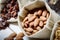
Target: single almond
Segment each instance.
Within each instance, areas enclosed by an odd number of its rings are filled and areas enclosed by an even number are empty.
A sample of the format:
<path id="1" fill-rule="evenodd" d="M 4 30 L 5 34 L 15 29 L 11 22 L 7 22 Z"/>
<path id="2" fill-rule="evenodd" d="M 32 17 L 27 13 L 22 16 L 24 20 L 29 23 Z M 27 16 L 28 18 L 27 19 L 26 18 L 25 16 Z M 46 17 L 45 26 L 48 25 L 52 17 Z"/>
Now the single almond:
<path id="1" fill-rule="evenodd" d="M 24 27 L 28 28 L 28 25 L 26 24 L 24 24 Z"/>
<path id="2" fill-rule="evenodd" d="M 41 22 L 40 20 L 39 26 L 42 27 L 44 25 L 42 20 Z"/>
<path id="3" fill-rule="evenodd" d="M 29 27 L 29 28 L 26 29 L 27 32 L 33 32 L 33 29 Z"/>
<path id="4" fill-rule="evenodd" d="M 49 14 L 48 12 L 46 17 L 48 20 Z"/>
<path id="5" fill-rule="evenodd" d="M 33 33 L 35 33 L 39 30 L 33 30 Z"/>
<path id="6" fill-rule="evenodd" d="M 45 16 L 47 15 L 47 11 L 45 9 L 42 14 L 42 16 L 46 17 Z"/>
<path id="7" fill-rule="evenodd" d="M 25 17 L 25 19 L 23 21 L 24 24 L 28 19 L 28 17 Z"/>
<path id="8" fill-rule="evenodd" d="M 27 35 L 31 35 L 31 33 L 30 32 L 26 32 Z"/>
<path id="9" fill-rule="evenodd" d="M 17 34 L 15 32 L 11 34 L 6 38 L 4 39 L 8 39 L 13 40 L 14 36 L 15 38 Z"/>
<path id="10" fill-rule="evenodd" d="M 37 26 L 37 28 L 36 28 L 38 31 L 41 30 L 41 27 Z"/>
<path id="11" fill-rule="evenodd" d="M 38 14 L 38 12 L 34 12 L 34 15 L 37 16 Z"/>
<path id="12" fill-rule="evenodd" d="M 46 23 L 46 21 L 44 21 L 44 26 Z"/>
<path id="13" fill-rule="evenodd" d="M 22 32 L 21 32 L 17 34 L 16 38 L 20 37 L 24 37 L 24 33 Z"/>
<path id="14" fill-rule="evenodd" d="M 37 16 L 33 16 L 27 20 L 30 22 L 33 21 L 36 17 Z"/>
<path id="15" fill-rule="evenodd" d="M 38 25 L 40 20 L 37 18 L 34 20 L 34 26 L 36 27 Z"/>
<path id="16" fill-rule="evenodd" d="M 39 17 L 42 13 L 42 10 L 39 10 L 38 13 Z"/>
<path id="17" fill-rule="evenodd" d="M 27 20 L 24 24 L 25 27 L 27 28 L 29 24 L 29 22 Z"/>
<path id="18" fill-rule="evenodd" d="M 42 21 L 46 21 L 48 19 L 46 17 L 42 16 L 40 16 L 40 20 Z"/>
<path id="19" fill-rule="evenodd" d="M 21 32 L 17 34 L 16 39 L 17 40 L 18 40 L 21 39 L 19 40 L 23 39 L 24 35 L 23 32 Z"/>
<path id="20" fill-rule="evenodd" d="M 28 18 L 29 19 L 34 15 L 29 13 L 27 16 Z"/>
<path id="21" fill-rule="evenodd" d="M 34 22 L 30 22 L 29 26 L 31 27 L 34 26 Z"/>

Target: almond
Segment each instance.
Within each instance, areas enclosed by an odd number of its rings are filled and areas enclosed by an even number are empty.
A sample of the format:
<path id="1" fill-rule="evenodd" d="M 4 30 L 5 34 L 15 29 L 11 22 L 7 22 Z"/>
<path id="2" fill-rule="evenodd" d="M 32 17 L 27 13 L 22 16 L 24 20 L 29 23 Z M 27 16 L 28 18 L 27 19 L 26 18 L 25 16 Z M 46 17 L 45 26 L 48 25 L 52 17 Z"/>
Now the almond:
<path id="1" fill-rule="evenodd" d="M 34 26 L 34 22 L 30 22 L 29 26 L 31 27 Z"/>
<path id="2" fill-rule="evenodd" d="M 30 22 L 33 21 L 36 17 L 37 16 L 33 16 L 27 20 Z"/>
<path id="3" fill-rule="evenodd" d="M 16 39 L 17 40 L 22 40 L 24 36 L 23 32 L 19 32 L 21 33 L 17 34 Z"/>
<path id="4" fill-rule="evenodd" d="M 29 28 L 26 29 L 27 32 L 33 32 L 33 29 L 29 27 Z"/>
<path id="5" fill-rule="evenodd" d="M 34 20 L 34 26 L 36 27 L 38 25 L 40 20 L 37 18 Z"/>
<path id="6" fill-rule="evenodd" d="M 41 27 L 37 26 L 37 28 L 36 28 L 38 31 L 41 30 Z"/>
<path id="7" fill-rule="evenodd" d="M 28 25 L 26 24 L 23 25 L 27 28 L 28 28 Z"/>
<path id="8" fill-rule="evenodd" d="M 27 16 L 28 18 L 29 19 L 34 15 L 29 13 Z"/>
<path id="9" fill-rule="evenodd" d="M 44 26 L 46 23 L 46 21 L 44 21 Z"/>
<path id="10" fill-rule="evenodd" d="M 20 37 L 24 37 L 24 36 L 23 32 L 21 32 L 17 34 L 16 38 Z"/>
<path id="11" fill-rule="evenodd" d="M 17 34 L 15 32 L 9 35 L 9 36 L 4 39 L 5 40 L 13 40 L 14 36 L 15 38 Z"/>
<path id="12" fill-rule="evenodd" d="M 28 27 L 29 23 L 27 20 L 24 24 L 25 27 Z"/>
<path id="13" fill-rule="evenodd" d="M 39 26 L 42 27 L 43 25 L 43 21 L 40 21 Z"/>
<path id="14" fill-rule="evenodd" d="M 47 17 L 48 20 L 49 14 L 48 12 L 46 17 Z"/>
<path id="15" fill-rule="evenodd" d="M 31 33 L 30 32 L 26 32 L 27 35 L 31 35 Z"/>
<path id="16" fill-rule="evenodd" d="M 33 33 L 35 33 L 39 30 L 33 30 Z"/>
<path id="17" fill-rule="evenodd" d="M 47 15 L 47 11 L 45 9 L 42 14 L 42 16 L 46 17 L 45 16 Z"/>
<path id="18" fill-rule="evenodd" d="M 38 12 L 34 12 L 34 15 L 37 16 L 38 14 Z"/>
<path id="19" fill-rule="evenodd" d="M 42 21 L 46 21 L 48 19 L 46 17 L 42 16 L 40 16 L 40 20 Z"/>
<path id="20" fill-rule="evenodd" d="M 23 21 L 24 24 L 28 19 L 28 17 L 25 17 L 25 19 Z"/>
<path id="21" fill-rule="evenodd" d="M 39 10 L 38 13 L 39 17 L 42 13 L 42 10 Z"/>

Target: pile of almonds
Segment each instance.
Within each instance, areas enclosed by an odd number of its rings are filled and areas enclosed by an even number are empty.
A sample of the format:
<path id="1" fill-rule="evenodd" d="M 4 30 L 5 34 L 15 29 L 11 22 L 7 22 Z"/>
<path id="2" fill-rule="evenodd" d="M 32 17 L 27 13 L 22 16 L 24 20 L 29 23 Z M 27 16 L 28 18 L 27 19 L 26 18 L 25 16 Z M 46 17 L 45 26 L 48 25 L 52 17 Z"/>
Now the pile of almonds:
<path id="1" fill-rule="evenodd" d="M 9 28 L 9 22 L 6 21 L 1 18 L 0 19 L 0 30 L 3 29 L 7 28 L 8 26 Z"/>
<path id="2" fill-rule="evenodd" d="M 45 25 L 46 25 L 47 20 L 50 14 L 49 13 L 46 9 L 44 10 L 38 9 L 40 10 L 33 12 L 35 13 L 28 13 L 28 14 L 24 19 L 22 23 L 23 27 L 23 28 L 28 35 L 31 35 L 42 29 L 44 26 Z"/>
<path id="3" fill-rule="evenodd" d="M 60 40 L 60 27 L 57 27 L 57 29 L 54 36 L 54 40 Z"/>
<path id="4" fill-rule="evenodd" d="M 7 24 L 10 24 L 6 21 L 9 20 L 11 18 L 17 18 L 18 14 L 19 8 L 17 0 L 7 0 L 6 4 L 5 2 L 4 5 L 4 6 L 2 10 L 1 9 L 1 13 L 0 16 L 2 20 L 0 22 L 0 30 L 3 29 L 4 29 L 10 25 Z M 3 20 L 4 20 L 4 21 L 3 22 Z"/>
<path id="5" fill-rule="evenodd" d="M 17 1 L 18 0 L 6 0 L 9 2 L 6 2 L 1 12 L 1 16 L 4 20 L 8 20 L 12 17 L 15 18 L 17 18 L 18 13 L 19 9 L 19 7 Z"/>
<path id="6" fill-rule="evenodd" d="M 4 39 L 5 40 L 14 40 L 15 37 L 15 40 L 23 40 L 24 35 L 23 32 L 21 32 L 17 34 L 14 32 L 13 34 L 12 32 L 9 36 Z"/>

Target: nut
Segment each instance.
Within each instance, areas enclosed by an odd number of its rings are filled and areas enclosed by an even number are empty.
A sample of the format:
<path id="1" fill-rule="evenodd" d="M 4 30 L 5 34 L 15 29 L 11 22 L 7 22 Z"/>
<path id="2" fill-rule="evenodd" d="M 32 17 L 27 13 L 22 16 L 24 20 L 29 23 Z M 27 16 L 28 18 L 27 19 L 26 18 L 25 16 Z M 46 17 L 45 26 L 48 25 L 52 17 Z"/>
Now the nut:
<path id="1" fill-rule="evenodd" d="M 36 27 L 38 25 L 40 20 L 37 18 L 34 20 L 34 26 Z"/>
<path id="2" fill-rule="evenodd" d="M 26 32 L 27 35 L 31 35 L 31 33 L 30 32 Z"/>
<path id="3" fill-rule="evenodd" d="M 40 21 L 39 26 L 42 27 L 43 27 L 43 21 Z"/>
<path id="4" fill-rule="evenodd" d="M 29 22 L 33 21 L 36 17 L 37 16 L 33 16 L 29 19 L 28 20 Z"/>
<path id="5" fill-rule="evenodd" d="M 10 34 L 8 37 L 7 37 L 3 40 L 14 40 L 14 36 L 15 38 L 17 34 L 15 33 Z"/>
<path id="6" fill-rule="evenodd" d="M 42 16 L 40 16 L 40 20 L 42 21 L 46 21 L 48 19 L 46 17 Z"/>
<path id="7" fill-rule="evenodd" d="M 15 33 L 13 33 L 9 35 L 8 38 L 12 38 L 16 37 L 17 34 Z"/>
<path id="8" fill-rule="evenodd" d="M 23 21 L 24 24 L 28 19 L 28 17 L 26 17 Z"/>
<path id="9" fill-rule="evenodd" d="M 33 30 L 33 33 L 35 33 L 39 30 Z"/>
<path id="10" fill-rule="evenodd" d="M 17 40 L 23 40 L 24 35 L 23 32 L 21 32 L 17 34 L 16 39 Z"/>
<path id="11" fill-rule="evenodd" d="M 44 21 L 44 26 L 46 23 L 46 21 Z"/>
<path id="12" fill-rule="evenodd" d="M 34 26 L 34 22 L 30 22 L 29 26 L 31 27 Z"/>
<path id="13" fill-rule="evenodd" d="M 4 40 L 15 40 L 12 38 L 4 38 Z"/>
<path id="14" fill-rule="evenodd" d="M 34 12 L 34 15 L 37 16 L 38 14 L 38 12 Z"/>
<path id="15" fill-rule="evenodd" d="M 26 29 L 27 32 L 33 32 L 33 29 L 29 27 L 29 28 Z"/>
<path id="16" fill-rule="evenodd" d="M 32 17 L 34 15 L 29 13 L 28 16 L 27 14 L 28 19 Z"/>
<path id="17" fill-rule="evenodd" d="M 47 15 L 47 11 L 45 9 L 42 14 L 42 16 L 46 17 L 45 16 Z"/>
<path id="18" fill-rule="evenodd" d="M 42 10 L 39 10 L 38 13 L 39 17 L 42 13 Z"/>
<path id="19" fill-rule="evenodd" d="M 21 32 L 17 34 L 16 39 L 23 39 L 24 35 L 23 32 Z"/>
<path id="20" fill-rule="evenodd" d="M 41 30 L 41 27 L 37 26 L 37 28 L 36 28 L 38 31 Z"/>
<path id="21" fill-rule="evenodd" d="M 48 12 L 46 17 L 48 20 L 49 14 Z"/>

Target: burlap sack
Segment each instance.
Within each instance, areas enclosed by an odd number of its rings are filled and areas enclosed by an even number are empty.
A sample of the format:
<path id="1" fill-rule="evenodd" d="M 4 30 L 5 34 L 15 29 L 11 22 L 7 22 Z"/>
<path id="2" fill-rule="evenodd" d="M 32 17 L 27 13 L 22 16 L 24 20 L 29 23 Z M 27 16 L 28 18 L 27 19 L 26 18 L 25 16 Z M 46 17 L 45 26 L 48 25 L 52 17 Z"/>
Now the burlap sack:
<path id="1" fill-rule="evenodd" d="M 55 23 L 53 28 L 52 31 L 50 38 L 50 40 L 54 40 L 54 35 L 58 26 L 59 28 L 60 26 L 59 22 L 60 24 L 60 20 Z"/>
<path id="2" fill-rule="evenodd" d="M 58 14 L 56 14 L 56 12 L 53 11 L 49 6 L 47 3 L 47 2 L 44 1 L 41 1 L 39 0 L 29 3 L 22 8 L 21 11 L 19 12 L 19 15 L 18 15 L 18 24 L 20 28 L 26 36 L 31 37 L 31 38 L 49 38 L 54 24 L 56 21 L 59 20 L 59 15 Z M 30 36 L 29 36 L 25 33 L 24 29 L 22 28 L 22 21 L 23 21 L 23 19 L 25 18 L 26 15 L 27 15 L 27 12 L 28 12 L 27 10 L 33 10 L 35 8 L 43 7 L 44 5 L 50 13 L 50 15 L 49 18 L 47 19 L 47 22 L 43 29 Z M 27 10 L 26 9 L 27 9 Z"/>

